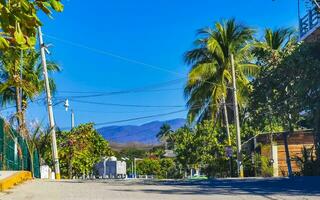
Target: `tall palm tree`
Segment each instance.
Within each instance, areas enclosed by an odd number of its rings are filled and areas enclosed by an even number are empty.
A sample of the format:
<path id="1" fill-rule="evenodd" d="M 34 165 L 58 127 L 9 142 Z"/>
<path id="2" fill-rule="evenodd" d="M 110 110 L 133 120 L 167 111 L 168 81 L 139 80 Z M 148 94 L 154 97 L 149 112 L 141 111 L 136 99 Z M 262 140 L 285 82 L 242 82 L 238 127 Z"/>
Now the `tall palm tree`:
<path id="1" fill-rule="evenodd" d="M 204 119 L 211 119 L 215 118 L 217 112 L 221 101 L 225 98 L 227 102 L 231 102 L 232 95 L 231 84 L 232 83 L 231 62 L 230 58 L 232 53 L 234 55 L 236 78 L 238 89 L 238 93 L 239 105 L 243 107 L 246 102 L 246 97 L 250 90 L 250 78 L 254 76 L 258 70 L 257 66 L 250 62 L 253 60 L 251 52 L 251 42 L 253 38 L 254 30 L 244 25 L 238 23 L 233 19 L 215 23 L 214 28 L 203 28 L 198 31 L 199 38 L 195 42 L 195 48 L 185 53 L 185 62 L 191 66 L 184 92 L 187 100 L 187 105 L 189 109 L 188 116 L 189 122 L 200 121 Z"/>
<path id="2" fill-rule="evenodd" d="M 261 41 L 256 41 L 254 45 L 255 47 L 253 52 L 256 58 L 257 64 L 261 66 L 261 70 L 257 78 L 253 82 L 254 87 L 255 89 L 251 95 L 251 103 L 249 112 L 257 114 L 257 105 L 260 105 L 259 111 L 259 115 L 264 116 L 264 118 L 268 119 L 268 128 L 273 127 L 273 123 L 279 124 L 279 121 L 271 118 L 273 112 L 271 109 L 272 105 L 270 98 L 272 96 L 273 90 L 272 88 L 268 88 L 266 83 L 270 83 L 270 73 L 274 72 L 274 69 L 278 67 L 285 58 L 293 51 L 294 51 L 297 43 L 297 37 L 294 30 L 291 28 L 284 28 L 272 29 L 268 28 L 264 30 L 264 36 Z M 262 118 L 255 117 L 260 123 Z M 264 102 L 261 107 L 260 102 Z M 272 140 L 272 137 L 269 138 Z"/>
<path id="3" fill-rule="evenodd" d="M 42 66 L 40 62 L 40 54 L 34 50 L 21 51 L 13 50 L 9 50 L 0 56 L 0 97 L 2 105 L 3 106 L 14 103 L 16 104 L 17 113 L 16 116 L 18 123 L 19 129 L 24 132 L 26 128 L 25 115 L 28 104 L 28 101 L 32 101 L 38 96 L 45 90 L 44 85 L 44 80 L 42 72 Z M 57 64 L 50 62 L 48 64 L 48 71 L 50 72 L 61 71 Z M 54 92 L 55 86 L 53 79 L 50 79 L 50 86 Z M 22 133 L 26 136 L 28 134 Z"/>
<path id="4" fill-rule="evenodd" d="M 30 82 L 36 89 L 33 93 L 29 94 L 22 91 L 22 119 L 25 123 L 25 116 L 26 110 L 28 106 L 28 101 L 32 101 L 38 96 L 44 92 L 45 92 L 45 81 L 43 75 L 43 66 L 42 68 L 40 53 L 35 51 L 28 51 L 25 57 L 22 79 L 23 79 Z M 61 70 L 59 66 L 56 63 L 49 61 L 47 63 L 47 70 L 49 73 L 60 72 Z M 54 93 L 56 90 L 56 85 L 53 78 L 49 78 L 49 83 L 50 91 Z"/>
<path id="5" fill-rule="evenodd" d="M 9 49 L 1 54 L 0 61 L 1 68 L 0 69 L 0 78 L 1 76 L 0 85 L 0 90 L 2 105 L 5 105 L 9 103 L 15 102 L 16 106 L 16 116 L 18 124 L 19 131 L 23 125 L 22 121 L 21 100 L 21 90 L 23 90 L 25 94 L 30 95 L 36 91 L 36 88 L 28 81 L 21 79 L 21 75 L 22 71 L 21 68 L 22 60 L 20 57 L 20 50 L 16 49 Z"/>
<path id="6" fill-rule="evenodd" d="M 156 136 L 158 139 L 160 141 L 164 139 L 168 139 L 167 138 L 171 133 L 172 129 L 171 131 L 171 127 L 168 123 L 164 123 L 160 128 L 160 129 Z"/>
<path id="7" fill-rule="evenodd" d="M 262 40 L 260 41 L 256 41 L 254 45 L 255 46 L 254 53 L 257 59 L 258 64 L 263 67 L 266 68 L 271 69 L 269 68 L 276 67 L 281 61 L 281 54 L 282 54 L 286 51 L 290 50 L 291 47 L 297 42 L 297 38 L 295 34 L 295 31 L 291 28 L 280 28 L 272 30 L 273 29 L 268 28 L 264 30 L 264 36 Z"/>
<path id="8" fill-rule="evenodd" d="M 280 28 L 273 30 L 269 28 L 267 28 L 266 30 L 265 28 L 264 40 L 263 42 L 270 48 L 274 50 L 277 50 L 285 48 L 285 47 L 293 41 L 292 39 L 294 39 L 294 30 L 290 28 Z"/>

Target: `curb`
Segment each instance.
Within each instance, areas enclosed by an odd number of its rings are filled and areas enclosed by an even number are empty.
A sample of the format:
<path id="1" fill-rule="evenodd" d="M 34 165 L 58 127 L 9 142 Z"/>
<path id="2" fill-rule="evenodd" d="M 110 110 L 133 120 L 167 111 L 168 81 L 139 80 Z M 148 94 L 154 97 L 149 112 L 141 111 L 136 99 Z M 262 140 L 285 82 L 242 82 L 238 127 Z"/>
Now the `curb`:
<path id="1" fill-rule="evenodd" d="M 8 177 L 2 180 L 0 180 L 0 192 L 4 191 L 11 188 L 16 185 L 25 181 L 33 179 L 32 178 L 31 172 L 27 171 L 19 171 Z"/>

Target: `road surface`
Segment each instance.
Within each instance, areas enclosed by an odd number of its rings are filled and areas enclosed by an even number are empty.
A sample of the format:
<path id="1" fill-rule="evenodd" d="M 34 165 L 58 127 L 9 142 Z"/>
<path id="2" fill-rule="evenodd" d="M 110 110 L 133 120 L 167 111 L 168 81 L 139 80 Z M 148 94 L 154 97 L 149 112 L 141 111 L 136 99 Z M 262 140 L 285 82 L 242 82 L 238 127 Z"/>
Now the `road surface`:
<path id="1" fill-rule="evenodd" d="M 271 200 L 280 199 L 320 199 L 320 177 L 307 177 L 303 178 L 300 177 L 292 179 L 286 179 L 282 178 L 276 179 L 221 179 L 210 181 L 145 181 L 141 180 L 137 181 L 109 181 L 97 180 L 93 181 L 85 180 L 63 180 L 59 181 L 39 180 L 34 180 L 15 187 L 15 188 L 5 193 L 0 193 L 0 200 L 56 200 L 60 199 L 71 200 L 83 200 L 87 199 L 96 200 L 106 199 L 113 200 L 157 200 L 161 199 L 172 200 L 194 200 L 221 199 L 228 200 L 241 199 L 245 200 L 262 199 L 267 199 Z"/>

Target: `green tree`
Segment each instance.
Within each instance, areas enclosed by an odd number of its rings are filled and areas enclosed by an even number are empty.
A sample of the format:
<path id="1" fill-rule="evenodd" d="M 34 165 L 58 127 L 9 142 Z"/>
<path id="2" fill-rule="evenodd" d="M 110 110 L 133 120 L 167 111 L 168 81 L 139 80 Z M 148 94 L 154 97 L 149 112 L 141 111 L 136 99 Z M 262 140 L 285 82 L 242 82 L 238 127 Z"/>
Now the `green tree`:
<path id="1" fill-rule="evenodd" d="M 273 92 L 270 77 L 273 76 L 273 72 L 283 61 L 287 57 L 295 50 L 296 46 L 296 37 L 294 31 L 289 28 L 274 29 L 276 30 L 267 29 L 265 30 L 264 39 L 261 41 L 256 43 L 254 53 L 256 57 L 258 63 L 261 67 L 260 73 L 256 77 L 253 82 L 253 91 L 250 96 L 250 102 L 249 109 L 250 117 L 254 126 L 262 131 L 267 131 L 271 132 L 284 130 L 283 123 L 280 122 L 288 119 L 283 115 L 279 118 L 273 113 L 277 112 L 277 108 L 273 109 L 271 97 Z M 284 113 L 288 115 L 288 111 Z M 287 72 L 283 74 L 285 76 Z M 285 103 L 284 101 L 281 103 Z"/>
<path id="2" fill-rule="evenodd" d="M 185 127 L 179 129 L 174 133 L 175 143 L 175 148 L 174 150 L 177 156 L 176 158 L 177 162 L 181 165 L 185 172 L 191 168 L 195 168 L 197 169 L 202 168 L 208 176 L 215 176 L 215 173 L 226 174 L 228 169 L 225 165 L 227 164 L 227 158 L 225 157 L 225 153 L 224 148 L 227 143 L 227 137 L 220 128 L 215 128 L 212 121 L 206 120 L 198 124 L 192 129 Z M 233 145 L 235 147 L 235 138 L 232 139 Z M 217 164 L 218 163 L 223 163 L 223 165 Z"/>
<path id="3" fill-rule="evenodd" d="M 1 66 L 0 71 L 1 76 L 0 91 L 2 103 L 4 105 L 13 101 L 15 101 L 16 105 L 16 115 L 19 131 L 23 126 L 22 118 L 21 101 L 21 90 L 23 90 L 26 95 L 30 96 L 35 93 L 36 89 L 34 85 L 30 82 L 21 78 L 21 72 L 22 59 L 18 59 L 20 56 L 20 52 L 15 49 L 11 49 L 1 54 L 1 58 L 0 63 Z M 25 137 L 27 135 L 24 133 Z"/>
<path id="4" fill-rule="evenodd" d="M 246 102 L 246 98 L 251 89 L 249 78 L 252 78 L 258 70 L 258 67 L 252 63 L 251 44 L 253 37 L 254 30 L 238 23 L 233 19 L 223 22 L 217 22 L 213 28 L 210 27 L 201 29 L 198 32 L 200 38 L 195 41 L 196 48 L 190 51 L 185 54 L 185 62 L 191 66 L 184 93 L 187 99 L 187 105 L 189 109 L 188 115 L 189 121 L 200 120 L 214 118 L 221 102 L 224 97 L 228 102 L 231 102 L 232 93 L 230 88 L 232 81 L 230 55 L 234 54 L 237 85 L 239 89 L 238 93 L 239 105 L 244 106 Z"/>
<path id="5" fill-rule="evenodd" d="M 199 163 L 199 153 L 196 149 L 197 147 L 194 142 L 194 134 L 192 130 L 190 128 L 186 127 L 182 127 L 175 131 L 174 135 L 175 147 L 174 152 L 176 153 L 177 157 L 176 156 L 177 161 L 182 167 L 186 172 L 188 170 L 190 166 L 193 166 Z"/>
<path id="6" fill-rule="evenodd" d="M 161 168 L 160 162 L 159 159 L 156 159 L 146 158 L 140 161 L 137 161 L 137 173 L 140 175 L 154 175 L 156 176 L 160 174 Z"/>
<path id="7" fill-rule="evenodd" d="M 12 47 L 25 49 L 34 47 L 36 43 L 36 39 L 37 27 L 41 26 L 42 24 L 38 16 L 38 11 L 41 11 L 47 15 L 51 15 L 53 10 L 59 12 L 63 12 L 63 4 L 58 0 L 8 0 L 1 0 L 0 3 L 0 50 L 8 49 Z"/>
<path id="8" fill-rule="evenodd" d="M 32 49 L 23 51 L 12 49 L 3 53 L 0 59 L 0 66 L 1 64 L 0 73 L 1 77 L 0 86 L 0 94 L 3 106 L 10 104 L 14 102 L 16 105 L 17 112 L 16 117 L 18 121 L 19 128 L 27 137 L 26 123 L 26 119 L 25 115 L 29 100 L 32 101 L 38 96 L 45 91 L 44 84 L 44 80 L 42 70 L 42 66 L 40 62 L 40 54 Z M 52 62 L 48 62 L 48 72 L 50 73 L 60 71 L 58 65 Z M 56 87 L 53 79 L 49 79 L 51 89 L 54 93 Z"/>
<path id="9" fill-rule="evenodd" d="M 166 179 L 171 178 L 175 178 L 176 173 L 177 175 L 177 169 L 174 160 L 171 158 L 163 158 L 161 159 L 160 160 L 160 167 L 161 165 L 160 171 L 160 175 L 159 173 L 158 178 L 164 178 Z"/>
<path id="10" fill-rule="evenodd" d="M 89 175 L 92 171 L 94 165 L 100 161 L 103 157 L 107 157 L 113 155 L 108 143 L 94 128 L 92 122 L 87 124 L 82 124 L 74 128 L 70 131 L 59 131 L 57 135 L 57 139 L 59 153 L 59 157 L 61 166 L 61 173 L 63 177 L 71 178 L 75 176 Z M 45 149 L 47 152 L 40 154 L 45 156 L 43 157 L 46 163 L 52 165 L 51 148 L 50 147 Z M 47 140 L 47 144 L 50 144 L 50 140 Z"/>
<path id="11" fill-rule="evenodd" d="M 319 60 L 320 45 L 319 41 L 314 43 L 303 43 L 299 45 L 296 45 L 283 53 L 281 60 L 277 66 L 269 70 L 267 74 L 258 77 L 254 84 L 255 88 L 251 99 L 252 103 L 252 115 L 258 120 L 263 118 L 268 111 L 272 110 L 271 114 L 279 121 L 286 130 L 293 131 L 294 128 L 298 128 L 305 127 L 314 129 L 315 147 L 317 153 L 316 157 L 319 158 L 320 154 L 320 108 L 319 75 L 320 58 Z M 266 107 L 269 109 L 266 111 Z"/>
<path id="12" fill-rule="evenodd" d="M 156 136 L 158 139 L 160 141 L 165 139 L 170 135 L 171 131 L 171 127 L 168 123 L 164 123 L 160 128 L 160 129 Z"/>

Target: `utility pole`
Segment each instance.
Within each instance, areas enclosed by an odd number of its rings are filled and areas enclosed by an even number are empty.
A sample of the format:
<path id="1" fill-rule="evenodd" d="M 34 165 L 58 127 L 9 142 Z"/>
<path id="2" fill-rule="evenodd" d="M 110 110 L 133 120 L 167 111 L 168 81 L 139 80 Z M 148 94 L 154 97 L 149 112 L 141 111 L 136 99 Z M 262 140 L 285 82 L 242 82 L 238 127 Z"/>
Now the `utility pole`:
<path id="1" fill-rule="evenodd" d="M 45 51 L 45 43 L 44 45 L 41 29 L 40 25 L 38 28 L 39 40 L 41 55 L 43 70 L 43 76 L 44 74 L 46 92 L 47 100 L 48 113 L 50 125 L 50 131 L 52 139 L 52 149 L 53 159 L 55 171 L 55 177 L 58 181 L 60 178 L 60 173 L 59 162 L 57 146 L 56 139 L 55 125 L 54 118 L 52 102 L 50 89 L 48 76 L 46 58 Z"/>
<path id="2" fill-rule="evenodd" d="M 74 112 L 72 108 L 71 111 L 71 129 L 73 129 L 75 125 L 74 118 Z"/>
<path id="3" fill-rule="evenodd" d="M 243 177 L 244 176 L 243 171 L 242 157 L 241 150 L 241 143 L 240 130 L 239 115 L 238 110 L 237 95 L 236 82 L 236 78 L 234 62 L 234 57 L 232 53 L 231 56 L 231 65 L 232 71 L 233 89 L 233 99 L 234 113 L 234 117 L 236 129 L 237 147 L 237 163 L 238 175 L 239 177 Z"/>
<path id="4" fill-rule="evenodd" d="M 131 164 L 132 172 L 131 175 L 132 173 L 132 178 L 134 178 L 134 161 L 132 159 Z"/>
<path id="5" fill-rule="evenodd" d="M 136 162 L 136 158 L 134 158 L 134 167 L 135 165 L 134 174 L 135 174 L 134 177 L 136 180 L 137 176 L 137 169 Z"/>

